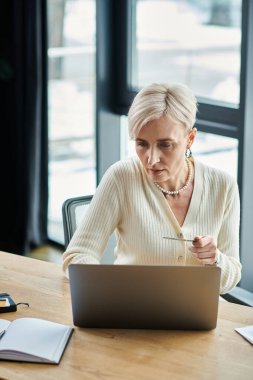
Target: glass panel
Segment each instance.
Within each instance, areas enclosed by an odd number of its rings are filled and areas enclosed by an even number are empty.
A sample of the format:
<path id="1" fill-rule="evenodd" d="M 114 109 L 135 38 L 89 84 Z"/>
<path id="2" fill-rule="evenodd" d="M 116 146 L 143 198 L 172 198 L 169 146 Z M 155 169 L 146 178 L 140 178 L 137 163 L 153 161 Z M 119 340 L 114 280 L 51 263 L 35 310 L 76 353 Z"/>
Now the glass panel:
<path id="1" fill-rule="evenodd" d="M 237 171 L 238 149 L 238 140 L 231 138 L 207 133 L 203 132 L 198 132 L 196 139 L 192 148 L 193 156 L 197 159 L 210 166 L 223 170 L 231 175 L 235 178 L 237 178 Z M 127 117 L 123 116 L 121 118 L 121 127 L 122 141 L 121 158 L 124 159 L 128 157 L 136 156 L 135 149 L 134 141 L 130 140 L 128 134 Z"/>
<path id="2" fill-rule="evenodd" d="M 132 62 L 132 73 L 130 81 L 133 88 L 139 88 L 153 82 L 181 82 L 187 84 L 197 96 L 211 99 L 217 101 L 222 101 L 238 105 L 239 99 L 241 27 L 241 0 L 209 0 L 205 1 L 195 0 L 132 0 L 132 12 L 136 17 L 136 25 L 133 21 Z"/>
<path id="3" fill-rule="evenodd" d="M 238 140 L 233 138 L 225 137 L 203 132 L 198 132 L 197 137 L 194 143 L 192 151 L 194 156 L 201 161 L 210 166 L 223 170 L 231 175 L 235 178 L 237 178 L 237 172 L 238 150 Z"/>
<path id="4" fill-rule="evenodd" d="M 48 9 L 49 17 L 48 21 L 49 41 L 48 59 L 49 71 L 48 89 L 49 97 L 49 199 L 48 230 L 49 238 L 63 244 L 63 233 L 61 209 L 63 201 L 71 197 L 94 194 L 96 183 L 95 140 L 95 30 L 95 0 L 48 0 Z"/>

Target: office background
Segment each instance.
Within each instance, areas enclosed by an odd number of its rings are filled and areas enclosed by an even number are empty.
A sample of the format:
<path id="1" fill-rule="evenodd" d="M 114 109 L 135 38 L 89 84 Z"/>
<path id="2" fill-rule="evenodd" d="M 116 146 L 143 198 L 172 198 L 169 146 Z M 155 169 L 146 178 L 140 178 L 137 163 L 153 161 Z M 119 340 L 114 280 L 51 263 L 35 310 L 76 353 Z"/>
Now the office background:
<path id="1" fill-rule="evenodd" d="M 252 250 L 253 202 L 252 198 L 253 180 L 252 168 L 253 118 L 253 0 L 177 0 L 0 0 L 0 90 L 1 138 L 0 143 L 1 187 L 0 249 L 18 254 L 25 254 L 34 247 L 50 242 L 63 246 L 61 206 L 65 199 L 73 196 L 93 194 L 97 184 L 108 166 L 120 159 L 132 154 L 132 145 L 127 136 L 127 111 L 137 90 L 147 83 L 166 81 L 183 82 L 189 85 L 197 96 L 199 104 L 197 123 L 199 134 L 193 154 L 203 161 L 227 171 L 238 179 L 241 201 L 241 258 L 243 266 L 241 287 L 253 292 L 253 254 Z"/>

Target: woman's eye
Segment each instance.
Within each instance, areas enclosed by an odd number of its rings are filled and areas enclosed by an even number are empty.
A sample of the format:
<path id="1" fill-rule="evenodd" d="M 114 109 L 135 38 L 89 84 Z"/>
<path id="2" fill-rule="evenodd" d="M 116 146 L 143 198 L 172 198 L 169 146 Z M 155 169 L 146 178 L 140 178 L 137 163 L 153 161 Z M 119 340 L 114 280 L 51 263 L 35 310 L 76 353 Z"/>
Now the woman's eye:
<path id="1" fill-rule="evenodd" d="M 147 146 L 147 143 L 143 141 L 137 141 L 136 144 L 136 146 L 145 147 Z"/>
<path id="2" fill-rule="evenodd" d="M 174 146 L 170 143 L 161 143 L 160 146 L 161 148 L 165 148 L 169 149 L 173 147 Z"/>

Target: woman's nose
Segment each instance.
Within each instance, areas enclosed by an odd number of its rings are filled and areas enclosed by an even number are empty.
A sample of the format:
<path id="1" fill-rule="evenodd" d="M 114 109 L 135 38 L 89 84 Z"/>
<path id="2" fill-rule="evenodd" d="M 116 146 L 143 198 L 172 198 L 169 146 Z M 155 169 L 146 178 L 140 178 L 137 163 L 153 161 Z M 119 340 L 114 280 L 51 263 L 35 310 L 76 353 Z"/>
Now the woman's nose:
<path id="1" fill-rule="evenodd" d="M 159 162 L 160 162 L 160 158 L 159 153 L 157 150 L 158 149 L 149 149 L 147 153 L 148 155 L 148 163 L 149 165 L 153 165 Z"/>

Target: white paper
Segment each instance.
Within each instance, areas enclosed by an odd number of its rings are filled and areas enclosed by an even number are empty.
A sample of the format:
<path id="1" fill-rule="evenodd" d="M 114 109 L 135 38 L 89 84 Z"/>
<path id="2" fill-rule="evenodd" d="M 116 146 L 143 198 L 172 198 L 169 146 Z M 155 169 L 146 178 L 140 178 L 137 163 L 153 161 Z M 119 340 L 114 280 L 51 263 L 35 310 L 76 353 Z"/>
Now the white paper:
<path id="1" fill-rule="evenodd" d="M 235 329 L 236 331 L 246 339 L 252 344 L 253 344 L 253 325 L 244 327 L 236 328 Z"/>
<path id="2" fill-rule="evenodd" d="M 4 319 L 0 319 L 0 337 L 1 337 L 10 324 L 10 321 Z"/>
<path id="3" fill-rule="evenodd" d="M 6 331 L 0 340 L 0 358 L 4 359 L 47 362 L 58 363 L 60 359 L 72 331 L 72 327 L 36 318 L 19 318 L 10 323 L 7 321 L 9 325 L 4 327 L 4 323 L 2 323 L 2 328 L 6 330 Z"/>

